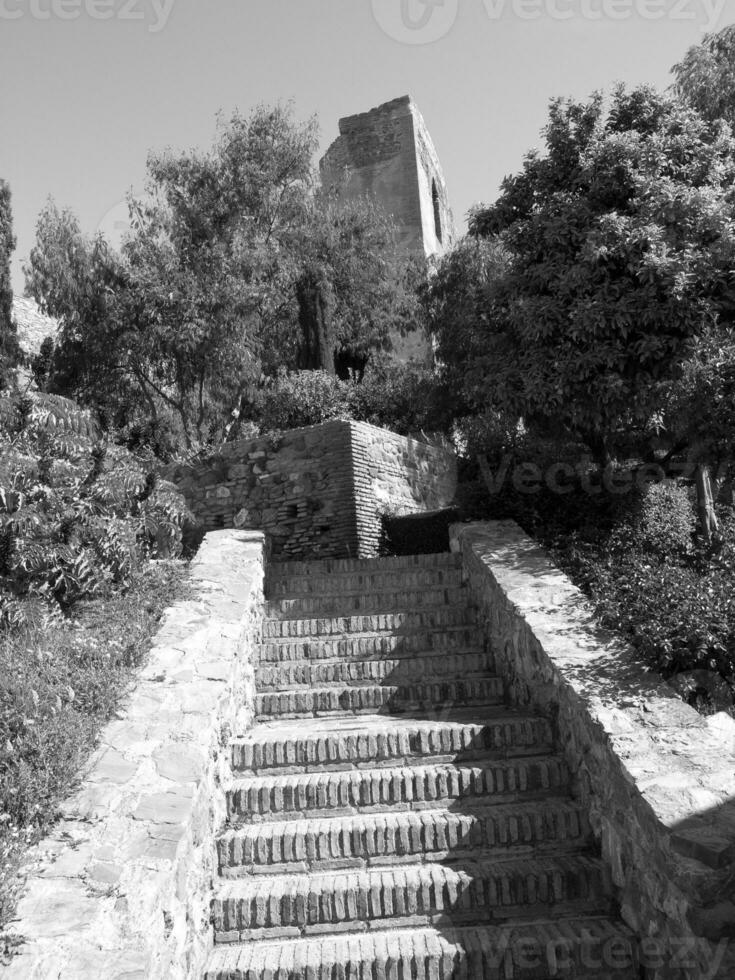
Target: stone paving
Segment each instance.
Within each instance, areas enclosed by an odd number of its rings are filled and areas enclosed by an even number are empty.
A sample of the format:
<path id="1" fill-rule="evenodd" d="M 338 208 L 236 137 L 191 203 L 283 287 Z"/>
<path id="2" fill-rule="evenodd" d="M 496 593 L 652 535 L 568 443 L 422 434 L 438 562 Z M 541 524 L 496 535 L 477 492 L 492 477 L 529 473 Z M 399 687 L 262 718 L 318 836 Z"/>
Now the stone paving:
<path id="1" fill-rule="evenodd" d="M 566 977 L 630 980 L 639 976 L 635 940 L 617 916 L 610 874 L 595 852 L 586 809 L 572 797 L 569 773 L 545 716 L 509 707 L 462 577 L 460 557 L 449 555 L 276 564 L 267 571 L 269 601 L 255 673 L 255 729 L 231 743 L 232 780 L 226 790 L 227 824 L 218 841 L 219 875 L 213 906 L 215 948 L 205 974 L 207 980 L 514 980 Z"/>

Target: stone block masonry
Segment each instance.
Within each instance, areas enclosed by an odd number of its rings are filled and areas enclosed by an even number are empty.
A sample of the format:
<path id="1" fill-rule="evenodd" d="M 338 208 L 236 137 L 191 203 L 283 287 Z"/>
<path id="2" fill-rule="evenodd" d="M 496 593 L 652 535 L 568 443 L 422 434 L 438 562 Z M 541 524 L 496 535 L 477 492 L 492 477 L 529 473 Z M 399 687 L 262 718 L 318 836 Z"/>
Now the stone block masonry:
<path id="1" fill-rule="evenodd" d="M 735 879 L 735 720 L 723 713 L 705 718 L 681 701 L 667 685 L 646 669 L 629 646 L 599 629 L 581 592 L 513 522 L 452 526 L 453 549 L 461 552 L 465 574 L 508 696 L 522 710 L 535 710 L 554 720 L 555 740 L 574 779 L 575 797 L 586 809 L 603 858 L 611 871 L 623 920 L 640 939 L 645 980 L 685 980 L 735 977 L 735 907 L 732 890 Z"/>
<path id="2" fill-rule="evenodd" d="M 163 474 L 178 485 L 193 512 L 206 530 L 239 526 L 264 530 L 274 555 L 296 557 L 312 554 L 323 556 L 355 554 L 357 549 L 356 527 L 352 486 L 349 422 L 332 421 L 323 424 L 223 445 L 218 452 L 189 466 L 167 467 Z"/>
<path id="3" fill-rule="evenodd" d="M 168 466 L 164 475 L 178 485 L 205 530 L 235 526 L 261 529 L 267 534 L 274 559 L 368 557 L 377 554 L 381 531 L 381 513 L 401 514 L 434 510 L 451 504 L 456 488 L 456 460 L 452 452 L 413 438 L 400 436 L 365 423 L 337 420 L 317 425 L 224 445 L 217 453 L 190 466 Z"/>
<path id="4" fill-rule="evenodd" d="M 454 229 L 445 180 L 433 142 L 420 111 L 410 96 L 402 96 L 368 111 L 339 119 L 339 136 L 331 145 L 320 162 L 322 181 L 348 198 L 373 198 L 392 216 L 397 226 L 399 244 L 406 249 L 430 255 L 443 253 L 453 241 Z"/>
<path id="5" fill-rule="evenodd" d="M 32 853 L 25 889 L 9 932 L 24 939 L 2 976 L 8 980 L 182 980 L 200 976 L 212 944 L 210 916 L 211 884 L 216 871 L 215 835 L 225 818 L 225 804 L 221 788 L 228 781 L 227 744 L 230 736 L 248 732 L 254 714 L 254 677 L 251 653 L 262 616 L 263 536 L 255 532 L 229 530 L 208 534 L 191 566 L 193 597 L 169 608 L 130 701 L 104 730 L 82 787 L 62 805 L 63 819 Z"/>
<path id="6" fill-rule="evenodd" d="M 410 96 L 402 96 L 368 111 L 340 119 L 338 137 L 330 146 L 320 162 L 321 177 L 325 186 L 337 191 L 343 199 L 373 199 L 395 222 L 398 246 L 407 252 L 428 256 L 444 254 L 454 240 L 454 227 L 444 175 L 431 137 L 420 111 Z M 399 360 L 432 363 L 432 350 L 428 338 L 419 330 L 402 336 L 396 332 L 392 337 L 394 354 Z"/>

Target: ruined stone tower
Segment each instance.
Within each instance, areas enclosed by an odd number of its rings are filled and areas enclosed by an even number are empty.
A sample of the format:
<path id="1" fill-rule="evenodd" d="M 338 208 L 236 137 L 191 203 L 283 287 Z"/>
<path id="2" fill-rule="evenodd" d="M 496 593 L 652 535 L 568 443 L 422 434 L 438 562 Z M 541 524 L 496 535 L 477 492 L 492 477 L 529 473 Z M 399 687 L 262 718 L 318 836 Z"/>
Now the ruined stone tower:
<path id="1" fill-rule="evenodd" d="M 396 222 L 399 245 L 407 250 L 429 256 L 442 254 L 453 241 L 454 230 L 445 181 L 435 148 L 420 112 L 410 96 L 403 96 L 363 113 L 343 118 L 339 122 L 339 137 L 333 142 L 320 162 L 322 181 L 327 186 L 338 187 L 344 197 L 373 197 Z M 430 344 L 424 337 L 393 338 L 396 355 L 400 360 L 427 360 L 430 356 Z"/>

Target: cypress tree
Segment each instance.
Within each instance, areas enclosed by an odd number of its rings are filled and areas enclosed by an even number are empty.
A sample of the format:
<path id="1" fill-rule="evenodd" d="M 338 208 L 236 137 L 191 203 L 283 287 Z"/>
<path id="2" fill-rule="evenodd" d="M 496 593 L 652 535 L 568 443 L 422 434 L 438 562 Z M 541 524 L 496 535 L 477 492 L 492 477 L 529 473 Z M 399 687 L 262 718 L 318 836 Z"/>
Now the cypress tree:
<path id="1" fill-rule="evenodd" d="M 17 365 L 21 358 L 21 353 L 17 337 L 17 331 L 12 312 L 13 292 L 11 283 L 10 256 L 15 248 L 16 242 L 12 227 L 11 196 L 9 184 L 0 177 L 0 386 L 6 386 L 10 369 Z"/>

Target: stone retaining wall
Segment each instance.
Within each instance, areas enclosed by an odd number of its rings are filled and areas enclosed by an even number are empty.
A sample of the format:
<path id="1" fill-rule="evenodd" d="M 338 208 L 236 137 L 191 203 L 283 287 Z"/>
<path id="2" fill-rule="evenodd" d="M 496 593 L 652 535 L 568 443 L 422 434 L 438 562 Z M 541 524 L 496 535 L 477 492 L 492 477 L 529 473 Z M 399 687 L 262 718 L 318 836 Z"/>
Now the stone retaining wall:
<path id="1" fill-rule="evenodd" d="M 456 460 L 452 452 L 363 423 L 337 420 L 253 440 L 226 444 L 218 453 L 191 466 L 170 466 L 164 475 L 177 484 L 206 530 L 218 527 L 249 527 L 261 529 L 267 534 L 274 558 L 285 559 L 341 557 L 368 557 L 376 554 L 380 537 L 380 511 L 406 513 L 445 507 L 452 501 L 456 485 Z"/>
<path id="2" fill-rule="evenodd" d="M 210 907 L 216 860 L 214 839 L 225 820 L 224 784 L 231 776 L 225 749 L 231 734 L 242 734 L 251 726 L 254 685 L 250 651 L 262 618 L 263 536 L 256 532 L 229 530 L 208 534 L 190 568 L 194 596 L 169 608 L 132 696 L 115 721 L 105 728 L 81 789 L 63 804 L 63 819 L 33 852 L 24 893 L 8 932 L 26 939 L 2 976 L 15 980 L 177 980 L 201 976 L 212 941 Z"/>
<path id="3" fill-rule="evenodd" d="M 631 648 L 597 628 L 582 594 L 513 521 L 452 526 L 452 547 L 463 554 L 466 577 L 482 614 L 500 674 L 514 703 L 534 707 L 554 720 L 558 745 L 573 773 L 577 795 L 587 804 L 603 857 L 611 868 L 625 922 L 642 938 L 641 954 L 648 980 L 677 980 L 735 976 L 735 906 L 735 721 L 727 715 L 700 716 L 639 662 Z"/>
<path id="4" fill-rule="evenodd" d="M 255 439 L 225 444 L 217 453 L 189 466 L 170 466 L 164 475 L 178 485 L 192 510 L 205 529 L 239 527 L 256 528 L 266 532 L 274 555 L 282 557 L 326 557 L 341 554 L 355 555 L 357 550 L 351 462 L 350 423 L 338 420 Z"/>

